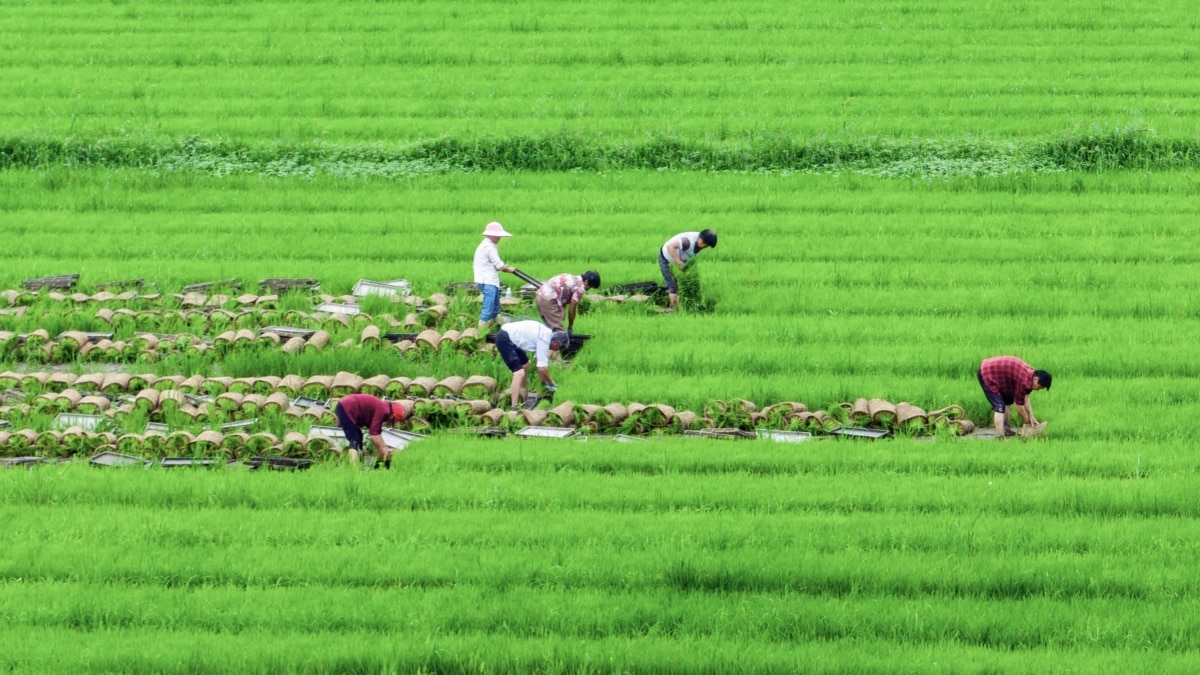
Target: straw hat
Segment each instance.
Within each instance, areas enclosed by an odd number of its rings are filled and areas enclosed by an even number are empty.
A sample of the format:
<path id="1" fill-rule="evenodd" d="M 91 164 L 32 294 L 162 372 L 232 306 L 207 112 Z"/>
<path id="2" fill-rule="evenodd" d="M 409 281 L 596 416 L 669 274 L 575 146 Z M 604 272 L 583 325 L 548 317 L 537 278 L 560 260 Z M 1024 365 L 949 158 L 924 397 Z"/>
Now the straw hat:
<path id="1" fill-rule="evenodd" d="M 512 235 L 504 229 L 501 223 L 495 221 L 488 224 L 482 234 L 485 236 L 502 237 L 511 237 Z"/>

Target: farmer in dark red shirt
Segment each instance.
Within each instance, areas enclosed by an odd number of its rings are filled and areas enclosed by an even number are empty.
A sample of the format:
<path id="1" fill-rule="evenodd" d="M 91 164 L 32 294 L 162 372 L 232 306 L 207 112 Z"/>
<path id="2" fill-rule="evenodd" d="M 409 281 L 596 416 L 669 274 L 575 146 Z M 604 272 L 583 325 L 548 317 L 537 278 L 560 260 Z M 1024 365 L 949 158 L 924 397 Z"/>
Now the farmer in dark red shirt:
<path id="1" fill-rule="evenodd" d="M 362 428 L 367 427 L 369 437 L 385 466 L 390 468 L 392 449 L 386 445 L 381 435 L 384 423 L 389 423 L 393 426 L 405 418 L 405 410 L 400 402 L 388 403 L 374 396 L 366 394 L 353 394 L 340 399 L 335 408 L 335 415 L 349 443 L 349 455 L 352 463 L 357 464 L 359 451 L 362 451 L 363 439 Z M 341 449 L 336 447 L 339 454 Z"/>
<path id="2" fill-rule="evenodd" d="M 1009 426 L 1008 405 L 1015 405 L 1025 425 L 1037 425 L 1028 397 L 1031 391 L 1042 389 L 1050 389 L 1052 378 L 1049 372 L 1042 370 L 1036 370 L 1020 359 L 1014 356 L 999 356 L 986 359 L 982 362 L 978 374 L 980 384 L 994 412 L 994 424 L 998 438 L 1016 434 Z"/>

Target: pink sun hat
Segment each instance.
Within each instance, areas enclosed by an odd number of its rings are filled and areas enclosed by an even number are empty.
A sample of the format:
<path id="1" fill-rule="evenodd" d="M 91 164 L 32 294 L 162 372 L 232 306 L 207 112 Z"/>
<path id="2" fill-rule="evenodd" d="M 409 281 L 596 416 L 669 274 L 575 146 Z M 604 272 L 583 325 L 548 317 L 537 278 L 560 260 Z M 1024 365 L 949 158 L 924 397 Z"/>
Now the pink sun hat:
<path id="1" fill-rule="evenodd" d="M 482 234 L 485 236 L 502 237 L 511 237 L 512 235 L 504 229 L 501 223 L 495 221 L 488 224 Z"/>

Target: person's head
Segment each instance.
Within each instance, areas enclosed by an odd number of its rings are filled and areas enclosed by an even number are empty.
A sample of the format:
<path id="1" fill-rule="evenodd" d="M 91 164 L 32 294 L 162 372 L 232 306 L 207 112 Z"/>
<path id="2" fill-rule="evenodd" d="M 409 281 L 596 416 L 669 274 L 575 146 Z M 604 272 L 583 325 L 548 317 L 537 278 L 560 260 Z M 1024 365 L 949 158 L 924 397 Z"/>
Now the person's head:
<path id="1" fill-rule="evenodd" d="M 717 244 L 717 234 L 711 229 L 705 229 L 699 233 L 699 241 L 697 245 L 697 249 L 710 248 L 715 248 Z"/>
<path id="2" fill-rule="evenodd" d="M 401 402 L 392 402 L 390 405 L 391 411 L 390 420 L 393 427 L 404 420 L 406 416 L 405 408 Z"/>
<path id="3" fill-rule="evenodd" d="M 586 271 L 581 276 L 581 278 L 588 289 L 598 289 L 601 284 L 601 278 L 597 271 Z"/>
<path id="4" fill-rule="evenodd" d="M 569 346 L 570 340 L 568 333 L 565 331 L 554 331 L 551 336 L 550 349 L 553 351 L 557 351 Z"/>
<path id="5" fill-rule="evenodd" d="M 1051 374 L 1044 370 L 1034 370 L 1034 389 L 1044 389 L 1049 390 L 1051 386 L 1052 378 Z"/>
<path id="6" fill-rule="evenodd" d="M 498 243 L 501 238 L 511 237 L 512 235 L 504 229 L 501 223 L 493 221 L 486 226 L 482 234 L 494 243 Z"/>

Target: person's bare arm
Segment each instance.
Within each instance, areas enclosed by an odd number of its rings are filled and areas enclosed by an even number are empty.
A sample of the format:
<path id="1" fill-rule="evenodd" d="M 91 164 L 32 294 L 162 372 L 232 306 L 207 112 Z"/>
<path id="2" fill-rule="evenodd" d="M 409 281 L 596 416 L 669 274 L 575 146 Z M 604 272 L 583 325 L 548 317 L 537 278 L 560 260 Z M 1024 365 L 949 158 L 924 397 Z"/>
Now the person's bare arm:
<path id="1" fill-rule="evenodd" d="M 537 367 L 537 373 L 543 384 L 549 387 L 555 387 L 555 384 L 549 373 L 548 367 Z"/>
<path id="2" fill-rule="evenodd" d="M 574 300 L 572 300 L 569 305 L 568 322 L 568 331 L 573 330 L 573 325 L 575 321 L 578 302 Z"/>
<path id="3" fill-rule="evenodd" d="M 678 267 L 683 267 L 684 263 L 679 256 L 680 246 L 681 243 L 678 239 L 674 239 L 666 245 L 668 256 Z"/>
<path id="4" fill-rule="evenodd" d="M 380 458 L 386 459 L 392 452 L 390 448 L 383 439 L 381 434 L 377 434 L 375 435 L 370 435 L 369 437 L 376 449 L 376 451 Z"/>

